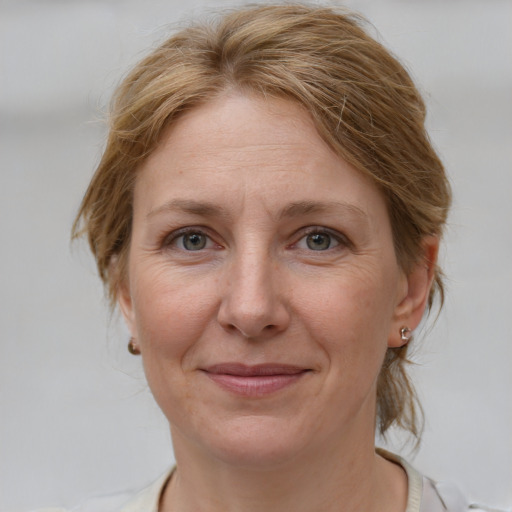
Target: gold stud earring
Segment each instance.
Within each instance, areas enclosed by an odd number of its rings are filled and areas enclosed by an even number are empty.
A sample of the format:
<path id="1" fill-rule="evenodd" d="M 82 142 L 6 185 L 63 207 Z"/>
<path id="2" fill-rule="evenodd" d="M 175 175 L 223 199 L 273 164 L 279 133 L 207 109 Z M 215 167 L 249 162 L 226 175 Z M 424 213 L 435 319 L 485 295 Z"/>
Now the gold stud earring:
<path id="1" fill-rule="evenodd" d="M 130 338 L 128 345 L 128 351 L 133 355 L 140 355 L 141 353 L 140 349 L 136 343 L 134 337 Z"/>

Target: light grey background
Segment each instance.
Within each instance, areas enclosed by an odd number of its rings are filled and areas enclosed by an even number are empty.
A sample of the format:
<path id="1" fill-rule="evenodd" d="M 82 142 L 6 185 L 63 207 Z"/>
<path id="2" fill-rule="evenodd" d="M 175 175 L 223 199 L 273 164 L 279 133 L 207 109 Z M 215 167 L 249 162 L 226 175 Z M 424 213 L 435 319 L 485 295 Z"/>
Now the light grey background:
<path id="1" fill-rule="evenodd" d="M 69 245 L 69 232 L 73 216 L 100 155 L 105 133 L 102 115 L 114 84 L 135 60 L 169 32 L 165 25 L 207 8 L 241 2 L 100 0 L 93 1 L 0 0 L 0 273 L 0 510 L 16 512 L 44 505 L 74 505 L 87 495 L 143 485 L 173 463 L 166 423 L 149 395 L 138 360 L 126 354 L 127 331 L 115 319 L 109 320 L 101 286 L 85 244 Z M 377 26 L 382 38 L 409 67 L 428 99 L 430 133 L 446 164 L 456 195 L 443 261 L 449 277 L 447 305 L 435 328 L 419 344 L 414 373 L 428 420 L 419 454 L 408 454 L 419 469 L 438 479 L 452 481 L 475 500 L 512 508 L 512 337 L 510 324 L 512 304 L 512 2 L 508 0 L 355 0 L 344 3 L 364 13 Z"/>

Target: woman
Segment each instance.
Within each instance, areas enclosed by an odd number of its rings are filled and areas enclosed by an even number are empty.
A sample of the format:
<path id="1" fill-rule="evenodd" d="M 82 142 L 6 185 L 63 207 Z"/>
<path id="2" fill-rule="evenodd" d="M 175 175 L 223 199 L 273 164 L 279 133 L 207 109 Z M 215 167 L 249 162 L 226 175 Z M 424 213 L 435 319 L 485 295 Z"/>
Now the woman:
<path id="1" fill-rule="evenodd" d="M 175 470 L 131 500 L 113 498 L 80 510 L 160 511 L 343 510 L 427 512 L 468 509 L 462 497 L 420 475 L 399 457 L 374 449 L 375 427 L 383 435 L 393 423 L 419 436 L 416 399 L 406 373 L 407 353 L 412 334 L 443 289 L 436 257 L 450 201 L 450 191 L 442 165 L 425 135 L 425 107 L 406 70 L 378 43 L 367 36 L 356 16 L 327 9 L 288 5 L 247 8 L 225 16 L 214 24 L 193 26 L 176 34 L 139 64 L 117 90 L 107 148 L 82 203 L 73 235 L 86 233 L 113 304 L 118 303 L 132 335 L 128 350 L 141 355 L 149 385 L 170 425 L 177 464 Z"/>

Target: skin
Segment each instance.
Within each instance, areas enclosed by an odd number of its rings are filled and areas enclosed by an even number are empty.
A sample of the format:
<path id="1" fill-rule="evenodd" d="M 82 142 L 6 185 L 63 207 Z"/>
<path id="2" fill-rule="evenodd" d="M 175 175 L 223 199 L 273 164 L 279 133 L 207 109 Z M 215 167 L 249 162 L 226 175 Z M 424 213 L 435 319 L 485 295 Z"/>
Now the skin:
<path id="1" fill-rule="evenodd" d="M 340 510 L 340 502 L 346 510 L 405 511 L 407 479 L 402 469 L 374 454 L 376 381 L 387 347 L 402 345 L 399 331 L 404 324 L 414 329 L 421 320 L 432 279 L 432 265 L 419 264 L 407 276 L 397 264 L 386 203 L 375 185 L 330 150 L 317 132 L 309 116 L 294 103 L 283 100 L 264 100 L 231 92 L 225 94 L 185 114 L 166 131 L 158 147 L 141 167 L 134 190 L 134 213 L 128 272 L 119 292 L 119 302 L 128 325 L 139 346 L 150 388 L 170 423 L 178 470 L 165 490 L 161 511 Z M 248 395 L 232 392 L 216 383 L 206 369 L 229 361 L 251 366 L 269 363 L 292 365 L 304 370 L 292 383 L 277 391 Z M 434 263 L 437 252 L 437 239 L 425 240 L 425 260 Z"/>

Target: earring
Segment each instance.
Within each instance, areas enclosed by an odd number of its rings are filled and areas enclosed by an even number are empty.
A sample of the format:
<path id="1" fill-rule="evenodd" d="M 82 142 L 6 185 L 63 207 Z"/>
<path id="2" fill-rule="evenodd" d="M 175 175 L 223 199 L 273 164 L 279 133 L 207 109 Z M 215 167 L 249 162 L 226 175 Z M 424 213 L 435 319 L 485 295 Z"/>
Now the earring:
<path id="1" fill-rule="evenodd" d="M 400 330 L 400 335 L 401 339 L 404 344 L 408 343 L 412 338 L 412 333 L 411 329 L 406 326 L 403 326 Z"/>
<path id="2" fill-rule="evenodd" d="M 141 353 L 140 349 L 137 345 L 134 338 L 130 338 L 128 345 L 128 351 L 133 355 L 140 355 Z"/>

